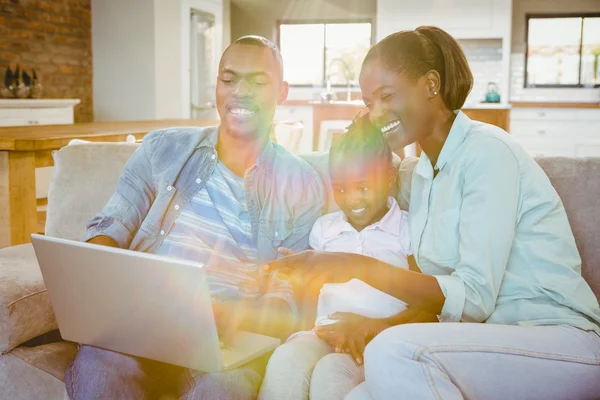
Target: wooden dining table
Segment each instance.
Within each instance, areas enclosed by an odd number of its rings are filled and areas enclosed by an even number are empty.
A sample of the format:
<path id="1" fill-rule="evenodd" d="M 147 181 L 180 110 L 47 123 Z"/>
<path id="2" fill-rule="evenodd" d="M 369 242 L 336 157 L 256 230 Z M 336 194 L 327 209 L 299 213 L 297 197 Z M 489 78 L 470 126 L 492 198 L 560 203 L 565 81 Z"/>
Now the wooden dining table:
<path id="1" fill-rule="evenodd" d="M 205 126 L 216 125 L 219 121 L 211 120 L 173 119 L 165 120 L 114 122 L 99 122 L 64 125 L 9 127 L 0 127 L 0 248 L 31 242 L 30 235 L 38 231 L 35 169 L 53 166 L 52 151 L 57 150 L 67 145 L 74 139 L 97 142 L 116 142 L 125 141 L 128 135 L 133 135 L 138 140 L 152 130 L 180 126 Z"/>

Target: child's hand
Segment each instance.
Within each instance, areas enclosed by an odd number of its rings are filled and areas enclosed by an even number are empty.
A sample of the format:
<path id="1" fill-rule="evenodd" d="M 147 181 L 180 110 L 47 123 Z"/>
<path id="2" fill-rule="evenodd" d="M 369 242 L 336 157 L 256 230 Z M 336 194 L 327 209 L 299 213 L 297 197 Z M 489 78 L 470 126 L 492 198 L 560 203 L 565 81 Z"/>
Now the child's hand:
<path id="1" fill-rule="evenodd" d="M 328 317 L 333 320 L 338 320 L 338 322 L 315 327 L 315 331 L 317 335 L 331 346 L 335 348 L 337 352 L 344 352 L 350 354 L 355 360 L 357 364 L 362 365 L 363 361 L 363 355 L 366 345 L 378 334 L 391 326 L 383 319 L 379 319 L 369 318 L 350 313 L 336 313 Z"/>

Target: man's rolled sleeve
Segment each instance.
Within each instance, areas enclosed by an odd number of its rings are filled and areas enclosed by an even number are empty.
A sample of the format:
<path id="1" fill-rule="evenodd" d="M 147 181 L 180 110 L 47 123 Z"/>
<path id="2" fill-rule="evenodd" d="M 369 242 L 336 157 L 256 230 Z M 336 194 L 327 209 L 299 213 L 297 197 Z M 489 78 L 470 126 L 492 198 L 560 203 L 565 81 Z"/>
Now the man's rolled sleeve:
<path id="1" fill-rule="evenodd" d="M 434 276 L 437 280 L 440 287 L 445 297 L 445 301 L 441 313 L 438 317 L 441 322 L 460 322 L 464 309 L 466 298 L 466 292 L 464 283 L 461 278 L 455 277 L 451 275 L 439 276 Z"/>
<path id="2" fill-rule="evenodd" d="M 150 133 L 139 148 L 133 154 L 127 163 L 119 179 L 116 190 L 102 210 L 88 224 L 84 242 L 99 236 L 107 236 L 111 238 L 122 248 L 129 248 L 135 234 L 139 229 L 155 198 L 155 190 L 153 184 L 151 158 L 154 135 Z"/>
<path id="3" fill-rule="evenodd" d="M 107 236 L 114 240 L 120 248 L 127 248 L 132 239 L 132 232 L 118 219 L 112 216 L 110 212 L 106 214 L 106 211 L 113 209 L 121 203 L 123 207 L 123 199 L 119 199 L 119 194 L 115 193 L 104 208 L 103 212 L 94 217 L 86 226 L 86 232 L 83 241 L 87 242 L 92 239 L 99 236 Z M 125 207 L 126 208 L 132 207 L 130 205 Z M 127 210 L 123 213 L 126 214 Z"/>

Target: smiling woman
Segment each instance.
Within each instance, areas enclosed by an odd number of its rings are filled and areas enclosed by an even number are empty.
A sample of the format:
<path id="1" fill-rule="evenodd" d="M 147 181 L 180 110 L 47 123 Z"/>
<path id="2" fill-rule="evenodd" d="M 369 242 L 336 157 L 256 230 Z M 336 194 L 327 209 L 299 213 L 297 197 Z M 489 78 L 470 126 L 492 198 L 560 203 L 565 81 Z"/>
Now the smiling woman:
<path id="1" fill-rule="evenodd" d="M 464 54 L 454 38 L 439 28 L 423 26 L 415 30 L 394 33 L 375 45 L 364 60 L 360 77 L 361 90 L 372 121 L 386 131 L 392 150 L 417 142 L 424 149 L 412 176 L 409 216 L 410 238 L 415 259 L 422 273 L 413 272 L 358 254 L 305 252 L 270 263 L 270 268 L 291 270 L 297 290 L 308 290 L 330 282 L 346 282 L 355 278 L 410 305 L 406 313 L 418 308 L 437 315 L 441 324 L 407 324 L 399 313 L 395 325 L 374 338 L 364 352 L 365 381 L 344 398 L 352 400 L 405 398 L 412 399 L 498 399 L 527 397 L 532 399 L 595 398 L 600 391 L 600 308 L 593 292 L 581 275 L 581 261 L 563 204 L 542 169 L 512 137 L 498 127 L 471 120 L 460 110 L 471 88 L 473 79 Z M 339 347 L 352 349 L 372 339 L 366 335 L 356 338 L 357 327 L 378 323 L 365 318 L 354 324 L 355 316 L 338 316 L 339 322 L 326 328 L 348 339 Z"/>

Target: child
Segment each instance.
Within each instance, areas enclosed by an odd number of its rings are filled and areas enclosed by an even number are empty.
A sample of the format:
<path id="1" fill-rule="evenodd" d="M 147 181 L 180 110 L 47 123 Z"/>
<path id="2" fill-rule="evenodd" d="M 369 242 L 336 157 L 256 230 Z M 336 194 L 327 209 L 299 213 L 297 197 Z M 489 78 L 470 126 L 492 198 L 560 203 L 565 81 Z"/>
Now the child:
<path id="1" fill-rule="evenodd" d="M 410 239 L 406 212 L 400 209 L 395 199 L 389 196 L 389 190 L 395 179 L 391 150 L 382 132 L 369 122 L 368 118 L 359 118 L 349 127 L 347 132 L 331 146 L 329 157 L 330 178 L 335 200 L 341 210 L 321 217 L 315 222 L 310 235 L 311 249 L 332 252 L 351 252 L 373 257 L 401 268 L 409 269 Z M 311 400 L 341 398 L 364 379 L 362 369 L 347 353 L 324 357 L 335 350 L 312 332 L 300 332 L 291 336 L 288 341 L 277 349 L 270 360 L 259 396 L 260 399 L 297 399 L 305 400 L 310 396 Z M 398 314 L 407 308 L 403 302 L 373 288 L 360 280 L 353 279 L 346 283 L 324 285 L 319 296 L 316 325 L 335 323 L 327 317 L 336 312 L 348 312 L 371 318 L 386 318 Z M 315 377 L 311 384 L 311 375 Z"/>

